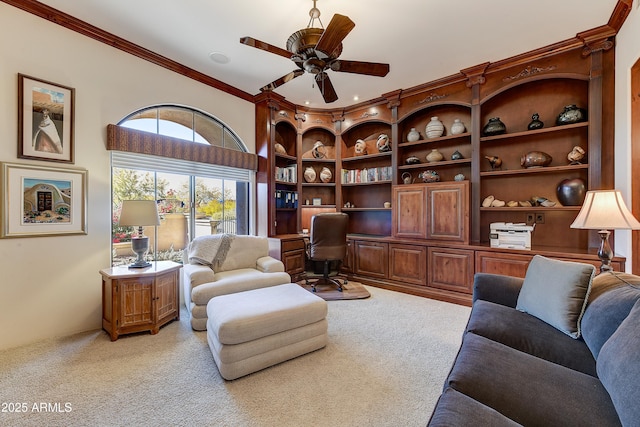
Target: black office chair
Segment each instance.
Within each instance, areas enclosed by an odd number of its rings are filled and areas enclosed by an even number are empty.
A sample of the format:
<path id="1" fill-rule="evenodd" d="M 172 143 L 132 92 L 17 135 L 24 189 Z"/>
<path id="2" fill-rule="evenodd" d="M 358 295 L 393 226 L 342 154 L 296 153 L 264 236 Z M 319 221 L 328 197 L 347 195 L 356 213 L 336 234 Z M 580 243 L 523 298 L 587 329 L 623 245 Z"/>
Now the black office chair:
<path id="1" fill-rule="evenodd" d="M 339 292 L 343 291 L 342 286 L 348 283 L 347 278 L 338 279 L 340 267 L 347 254 L 347 238 L 348 215 L 344 213 L 323 213 L 312 216 L 311 220 L 309 241 L 306 248 L 307 252 L 307 259 L 305 271 L 305 284 L 311 284 L 312 291 L 316 293 L 316 285 L 331 284 L 337 286 Z M 308 278 L 316 278 L 311 282 Z"/>

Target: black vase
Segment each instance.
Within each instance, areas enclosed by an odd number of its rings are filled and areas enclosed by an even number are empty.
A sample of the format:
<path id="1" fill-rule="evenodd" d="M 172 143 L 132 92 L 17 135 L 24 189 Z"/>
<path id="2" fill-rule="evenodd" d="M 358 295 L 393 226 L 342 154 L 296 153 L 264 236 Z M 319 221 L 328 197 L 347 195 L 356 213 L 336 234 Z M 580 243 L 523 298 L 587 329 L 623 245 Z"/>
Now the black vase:
<path id="1" fill-rule="evenodd" d="M 557 125 L 564 125 L 582 122 L 587 120 L 587 114 L 585 110 L 576 106 L 575 104 L 571 104 L 564 107 L 564 111 L 558 115 L 556 122 Z"/>
<path id="2" fill-rule="evenodd" d="M 505 124 L 501 121 L 499 117 L 493 117 L 495 118 L 490 118 L 488 122 L 484 127 L 482 131 L 483 136 L 490 136 L 503 134 L 506 132 L 506 128 Z"/>
<path id="3" fill-rule="evenodd" d="M 586 190 L 585 182 L 579 178 L 574 178 L 572 179 L 565 179 L 559 183 L 556 190 L 556 194 L 559 202 L 564 206 L 581 206 L 585 200 Z"/>

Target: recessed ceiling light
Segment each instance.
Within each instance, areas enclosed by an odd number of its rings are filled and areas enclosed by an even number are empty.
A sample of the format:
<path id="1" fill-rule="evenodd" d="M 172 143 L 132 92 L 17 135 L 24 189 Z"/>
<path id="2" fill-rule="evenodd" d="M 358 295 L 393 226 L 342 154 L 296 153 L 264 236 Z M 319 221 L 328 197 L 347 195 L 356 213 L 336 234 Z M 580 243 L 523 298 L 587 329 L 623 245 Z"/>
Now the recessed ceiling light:
<path id="1" fill-rule="evenodd" d="M 218 52 L 211 52 L 209 55 L 210 59 L 217 63 L 222 64 L 226 64 L 230 62 L 230 58 L 226 55 L 224 53 Z"/>
<path id="2" fill-rule="evenodd" d="M 353 98 L 354 101 L 358 101 L 359 100 L 359 96 L 357 95 L 356 94 Z"/>
<path id="3" fill-rule="evenodd" d="M 306 100 L 305 103 L 305 105 L 309 105 L 310 103 L 310 101 Z"/>

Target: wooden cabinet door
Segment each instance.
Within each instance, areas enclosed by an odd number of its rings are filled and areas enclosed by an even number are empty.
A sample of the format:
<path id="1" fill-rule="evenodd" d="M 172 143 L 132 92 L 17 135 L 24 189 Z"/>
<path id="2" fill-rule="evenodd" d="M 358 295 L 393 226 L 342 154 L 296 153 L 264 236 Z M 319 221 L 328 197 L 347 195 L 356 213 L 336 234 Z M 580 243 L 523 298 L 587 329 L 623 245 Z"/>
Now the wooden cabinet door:
<path id="1" fill-rule="evenodd" d="M 476 251 L 476 266 L 477 272 L 505 275 L 524 278 L 526 273 L 527 268 L 533 256 L 529 254 L 517 254 L 492 252 Z"/>
<path id="2" fill-rule="evenodd" d="M 427 198 L 427 226 L 426 235 L 427 239 L 452 241 L 456 241 L 465 243 L 469 242 L 469 181 L 462 181 L 460 182 L 431 184 L 426 186 Z"/>
<path id="3" fill-rule="evenodd" d="M 293 278 L 298 275 L 303 273 L 305 270 L 305 252 L 302 248 L 297 250 L 290 251 L 282 253 L 282 261 L 284 265 L 285 271 Z"/>
<path id="4" fill-rule="evenodd" d="M 425 286 L 426 282 L 427 260 L 427 251 L 425 246 L 409 245 L 389 244 L 389 251 L 390 256 L 389 261 L 389 279 L 401 282 Z"/>
<path id="5" fill-rule="evenodd" d="M 347 253 L 341 267 L 341 271 L 347 273 L 353 273 L 354 257 L 354 241 L 347 239 Z"/>
<path id="6" fill-rule="evenodd" d="M 355 253 L 355 274 L 359 274 L 371 277 L 386 279 L 388 275 L 388 244 L 380 242 L 359 241 L 355 241 L 355 245 L 354 249 Z"/>
<path id="7" fill-rule="evenodd" d="M 156 277 L 155 298 L 155 307 L 156 311 L 155 322 L 157 327 L 165 323 L 169 320 L 176 318 L 179 314 L 179 303 L 178 284 L 179 280 L 177 271 L 173 271 Z"/>
<path id="8" fill-rule="evenodd" d="M 119 308 L 120 312 L 118 329 L 122 329 L 134 327 L 140 327 L 143 329 L 153 323 L 153 307 L 152 303 L 153 293 L 153 277 L 142 277 L 138 278 L 119 279 L 120 295 Z"/>
<path id="9" fill-rule="evenodd" d="M 470 250 L 464 250 L 430 247 L 428 250 L 428 261 L 429 265 L 427 286 L 447 290 L 471 294 L 473 289 L 474 263 L 474 251 Z"/>
<path id="10" fill-rule="evenodd" d="M 405 238 L 417 238 L 424 239 L 427 237 L 426 226 L 426 194 L 424 185 L 406 185 L 393 187 L 393 193 L 394 207 L 392 217 L 392 233 L 394 237 Z"/>

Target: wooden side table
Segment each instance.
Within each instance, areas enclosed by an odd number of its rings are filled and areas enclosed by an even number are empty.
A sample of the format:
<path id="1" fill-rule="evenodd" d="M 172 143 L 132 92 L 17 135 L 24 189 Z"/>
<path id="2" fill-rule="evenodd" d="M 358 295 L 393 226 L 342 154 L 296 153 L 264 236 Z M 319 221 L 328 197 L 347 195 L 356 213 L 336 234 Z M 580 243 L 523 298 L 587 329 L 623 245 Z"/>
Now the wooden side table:
<path id="1" fill-rule="evenodd" d="M 171 261 L 156 261 L 150 267 L 137 269 L 121 266 L 103 269 L 99 272 L 102 276 L 102 328 L 109 333 L 112 341 L 118 340 L 119 335 L 144 331 L 149 331 L 153 334 L 157 334 L 160 327 L 171 321 L 179 319 L 179 272 L 182 265 Z"/>

